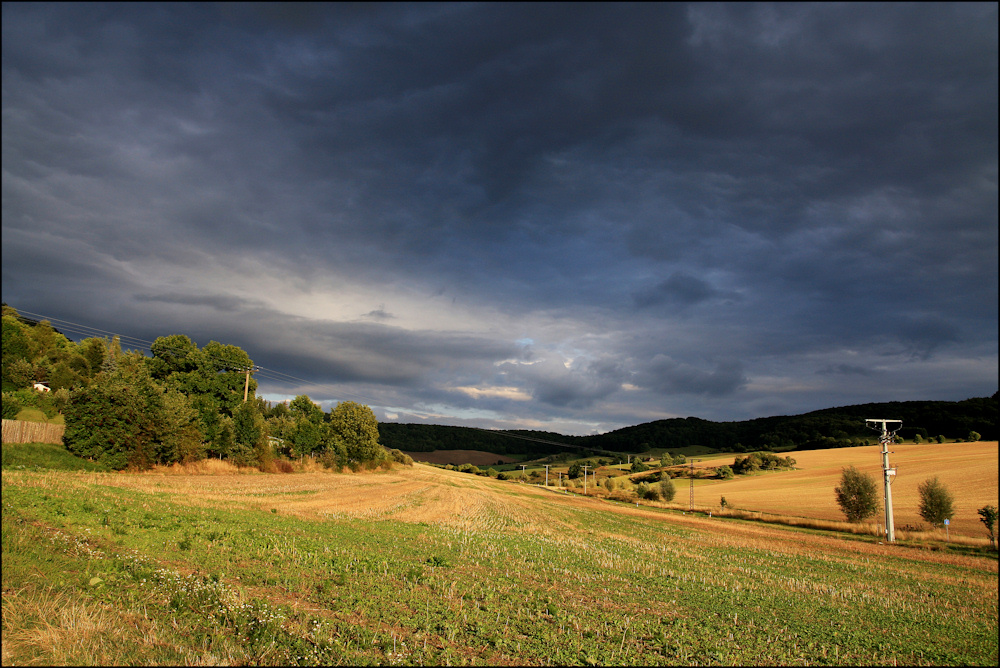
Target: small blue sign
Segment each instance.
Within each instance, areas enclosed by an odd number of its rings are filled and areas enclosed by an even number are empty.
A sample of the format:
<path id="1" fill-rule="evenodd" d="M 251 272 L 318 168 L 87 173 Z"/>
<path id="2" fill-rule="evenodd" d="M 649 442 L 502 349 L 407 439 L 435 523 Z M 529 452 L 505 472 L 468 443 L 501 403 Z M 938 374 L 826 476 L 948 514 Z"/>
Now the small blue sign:
<path id="1" fill-rule="evenodd" d="M 950 520 L 948 519 L 944 519 L 944 525 L 946 525 L 946 526 L 950 524 Z"/>

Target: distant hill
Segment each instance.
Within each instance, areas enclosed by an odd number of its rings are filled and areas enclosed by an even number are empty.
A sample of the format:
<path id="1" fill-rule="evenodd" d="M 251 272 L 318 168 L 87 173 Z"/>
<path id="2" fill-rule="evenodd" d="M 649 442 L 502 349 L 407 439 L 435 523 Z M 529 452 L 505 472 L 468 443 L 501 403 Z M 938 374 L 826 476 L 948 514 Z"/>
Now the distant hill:
<path id="1" fill-rule="evenodd" d="M 942 436 L 951 439 L 965 439 L 971 431 L 979 432 L 983 440 L 997 440 L 998 394 L 961 401 L 921 401 L 874 403 L 824 409 L 794 416 L 775 416 L 736 422 L 715 422 L 694 417 L 666 419 L 624 428 L 603 434 L 583 437 L 527 430 L 497 431 L 438 425 L 383 423 L 379 425 L 381 441 L 387 447 L 419 452 L 449 449 L 472 449 L 504 454 L 524 454 L 545 455 L 565 451 L 641 452 L 653 448 L 679 448 L 691 445 L 704 445 L 720 451 L 740 452 L 767 449 L 819 449 L 850 446 L 875 441 L 875 433 L 865 427 L 865 418 L 899 419 L 903 421 L 902 438 L 911 439 L 917 434 L 926 439 Z"/>

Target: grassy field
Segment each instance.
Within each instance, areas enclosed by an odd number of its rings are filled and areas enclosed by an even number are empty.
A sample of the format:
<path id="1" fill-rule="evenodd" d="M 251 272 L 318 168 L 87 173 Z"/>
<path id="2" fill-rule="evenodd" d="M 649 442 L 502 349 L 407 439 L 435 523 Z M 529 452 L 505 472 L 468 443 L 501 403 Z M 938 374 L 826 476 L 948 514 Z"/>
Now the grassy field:
<path id="1" fill-rule="evenodd" d="M 997 665 L 997 557 L 882 545 L 872 538 L 842 538 L 789 528 L 630 506 L 419 465 L 376 474 L 180 475 L 3 470 L 3 664 L 493 664 L 952 664 Z"/>
<path id="2" fill-rule="evenodd" d="M 898 471 L 892 486 L 894 521 L 897 526 L 926 524 L 919 515 L 918 485 L 930 477 L 938 476 L 955 498 L 955 517 L 951 518 L 950 532 L 954 535 L 982 537 L 986 535 L 976 510 L 988 504 L 998 505 L 998 442 L 927 444 L 896 444 L 889 461 Z M 697 487 L 697 504 L 716 505 L 724 495 L 729 504 L 742 508 L 812 518 L 840 520 L 844 517 L 835 501 L 834 488 L 839 484 L 842 468 L 851 465 L 875 477 L 881 487 L 881 446 L 793 452 L 788 454 L 796 460 L 796 471 L 765 472 L 751 476 L 741 476 L 729 481 L 706 481 Z M 710 463 L 714 467 L 722 462 L 718 460 Z"/>

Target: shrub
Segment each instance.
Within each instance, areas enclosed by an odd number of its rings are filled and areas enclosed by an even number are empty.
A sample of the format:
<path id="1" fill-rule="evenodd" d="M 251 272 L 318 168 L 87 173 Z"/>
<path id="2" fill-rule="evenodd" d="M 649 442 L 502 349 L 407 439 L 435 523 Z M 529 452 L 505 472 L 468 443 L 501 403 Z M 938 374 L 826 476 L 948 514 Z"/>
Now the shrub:
<path id="1" fill-rule="evenodd" d="M 408 466 L 413 466 L 413 459 L 408 455 L 397 449 L 392 449 L 389 453 L 392 460 L 395 462 Z"/>
<path id="2" fill-rule="evenodd" d="M 734 477 L 734 473 L 731 467 L 727 465 L 720 466 L 716 470 L 720 478 L 725 479 L 730 479 Z"/>
<path id="3" fill-rule="evenodd" d="M 652 501 L 659 501 L 661 497 L 659 492 L 656 487 L 649 487 L 645 492 L 643 498 Z"/>
<path id="4" fill-rule="evenodd" d="M 509 476 L 504 472 L 498 472 L 496 476 L 497 480 L 502 480 L 500 481 L 508 480 Z"/>
<path id="5" fill-rule="evenodd" d="M 676 495 L 676 489 L 672 481 L 668 476 L 659 482 L 660 493 L 665 502 L 672 502 Z"/>
<path id="6" fill-rule="evenodd" d="M 842 470 L 841 485 L 835 488 L 836 501 L 850 522 L 859 522 L 877 513 L 879 509 L 879 499 L 877 486 L 873 477 L 857 470 L 853 465 Z"/>
<path id="7" fill-rule="evenodd" d="M 935 526 L 942 526 L 945 519 L 949 519 L 953 512 L 953 497 L 939 480 L 937 476 L 926 480 L 917 487 L 920 496 L 919 513 L 924 520 Z"/>
<path id="8" fill-rule="evenodd" d="M 23 405 L 19 398 L 14 393 L 8 392 L 4 392 L 2 395 L 2 419 L 15 419 L 22 409 Z"/>
<path id="9" fill-rule="evenodd" d="M 967 440 L 970 442 L 978 442 L 981 438 L 981 434 L 975 431 L 970 431 Z"/>

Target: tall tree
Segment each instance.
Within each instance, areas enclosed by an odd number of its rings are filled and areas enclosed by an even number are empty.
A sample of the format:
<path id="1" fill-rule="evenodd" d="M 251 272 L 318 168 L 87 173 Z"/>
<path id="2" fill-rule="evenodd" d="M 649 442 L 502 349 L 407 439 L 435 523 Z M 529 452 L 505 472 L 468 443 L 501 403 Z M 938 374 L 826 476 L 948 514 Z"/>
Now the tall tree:
<path id="1" fill-rule="evenodd" d="M 329 425 L 332 442 L 338 439 L 343 442 L 348 460 L 360 463 L 377 465 L 386 459 L 386 452 L 379 442 L 378 422 L 372 410 L 367 406 L 350 401 L 340 403 L 331 410 Z"/>
<path id="2" fill-rule="evenodd" d="M 142 355 L 135 351 L 119 356 L 113 371 L 101 373 L 89 386 L 73 389 L 64 414 L 65 421 L 64 444 L 70 452 L 99 461 L 112 469 L 120 470 L 130 466 L 146 468 L 156 463 L 166 463 L 169 458 L 160 439 L 165 427 L 163 391 L 149 375 Z"/>

